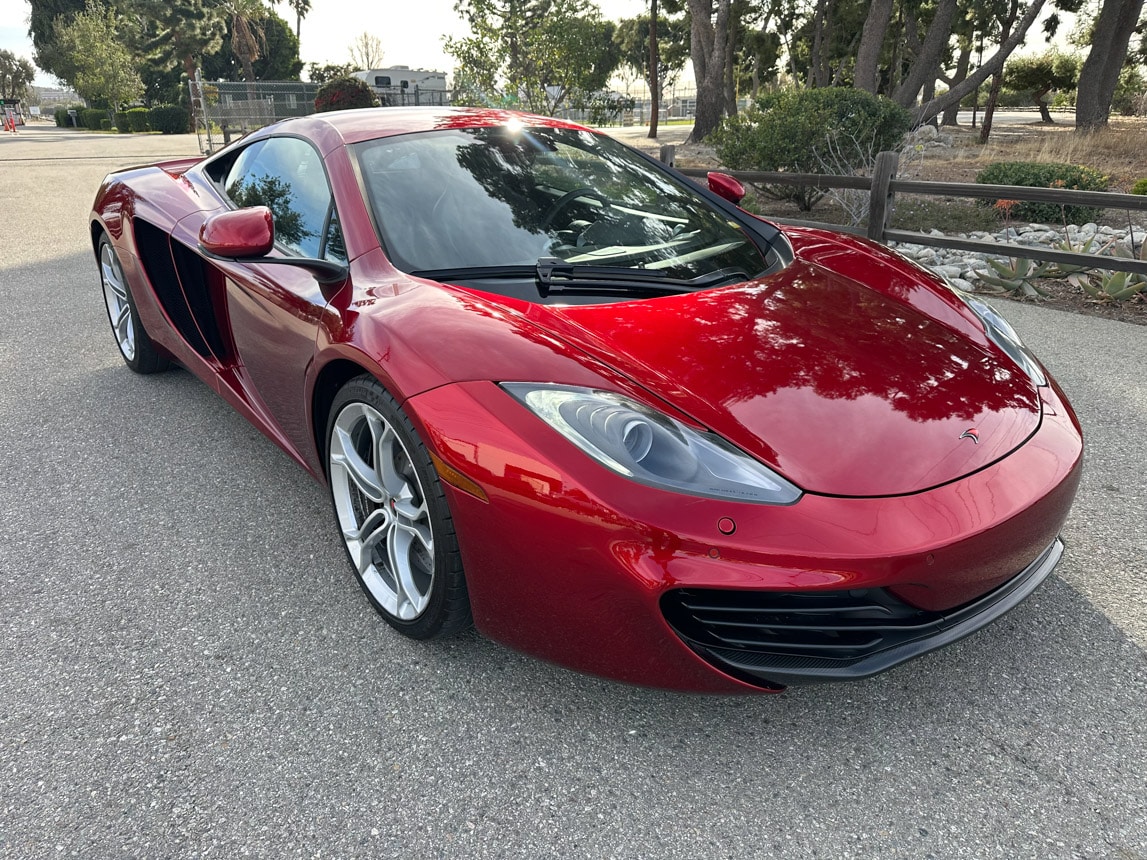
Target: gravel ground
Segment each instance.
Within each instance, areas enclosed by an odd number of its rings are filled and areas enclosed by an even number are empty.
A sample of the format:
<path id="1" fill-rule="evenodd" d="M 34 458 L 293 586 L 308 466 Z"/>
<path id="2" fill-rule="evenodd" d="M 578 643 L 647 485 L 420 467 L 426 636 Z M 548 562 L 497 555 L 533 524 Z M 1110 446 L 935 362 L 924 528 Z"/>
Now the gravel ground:
<path id="1" fill-rule="evenodd" d="M 472 634 L 429 647 L 402 640 L 372 615 L 341 555 L 324 491 L 196 379 L 181 371 L 143 379 L 124 370 L 108 331 L 86 229 L 87 210 L 104 171 L 143 160 L 195 153 L 194 137 L 106 136 L 43 130 L 0 140 L 0 298 L 5 306 L 0 343 L 0 499 L 4 512 L 0 543 L 0 857 L 227 857 L 912 858 L 1147 858 L 1147 383 L 1147 338 L 1140 327 L 1019 305 L 1006 310 L 1071 395 L 1087 429 L 1089 449 L 1084 484 L 1067 528 L 1068 554 L 1054 577 L 1017 611 L 969 640 L 867 682 L 799 689 L 774 697 L 706 698 L 630 688 L 578 675 L 520 656 Z"/>

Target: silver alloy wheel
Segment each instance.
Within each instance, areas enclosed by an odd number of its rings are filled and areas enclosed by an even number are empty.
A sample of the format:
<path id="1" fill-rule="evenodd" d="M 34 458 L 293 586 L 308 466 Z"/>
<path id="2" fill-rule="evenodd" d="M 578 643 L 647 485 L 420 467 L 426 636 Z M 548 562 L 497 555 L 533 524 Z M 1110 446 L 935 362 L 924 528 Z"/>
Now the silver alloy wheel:
<path id="1" fill-rule="evenodd" d="M 127 288 L 122 269 L 110 244 L 105 241 L 100 248 L 100 269 L 104 295 L 109 317 L 117 343 L 122 354 L 129 361 L 134 360 L 136 353 L 136 336 L 133 317 L 127 294 Z"/>
<path id="2" fill-rule="evenodd" d="M 385 612 L 402 621 L 414 621 L 427 609 L 434 580 L 434 542 L 426 496 L 409 453 L 390 423 L 371 405 L 355 400 L 340 410 L 330 436 L 330 474 L 332 494 L 341 530 L 350 556 L 369 594 Z"/>

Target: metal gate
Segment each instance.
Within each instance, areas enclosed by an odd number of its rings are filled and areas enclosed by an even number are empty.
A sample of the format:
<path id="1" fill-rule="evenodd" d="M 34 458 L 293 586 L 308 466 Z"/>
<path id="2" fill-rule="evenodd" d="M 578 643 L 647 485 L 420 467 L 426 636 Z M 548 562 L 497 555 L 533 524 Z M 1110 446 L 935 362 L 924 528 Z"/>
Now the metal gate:
<path id="1" fill-rule="evenodd" d="M 297 81 L 255 82 L 203 82 L 198 74 L 189 84 L 193 117 L 201 151 L 210 154 L 232 140 L 264 126 L 285 118 L 308 115 L 315 112 L 314 100 L 319 88 L 318 84 Z"/>

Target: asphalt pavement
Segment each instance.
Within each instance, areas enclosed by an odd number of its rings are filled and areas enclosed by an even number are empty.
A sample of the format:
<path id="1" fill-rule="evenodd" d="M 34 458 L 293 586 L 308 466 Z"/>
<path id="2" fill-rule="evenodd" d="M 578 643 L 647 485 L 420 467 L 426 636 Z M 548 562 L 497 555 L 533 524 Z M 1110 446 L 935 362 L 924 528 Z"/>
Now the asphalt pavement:
<path id="1" fill-rule="evenodd" d="M 1147 858 L 1147 328 L 1020 305 L 1003 308 L 1071 396 L 1087 432 L 1086 477 L 1065 532 L 1069 551 L 1055 575 L 1019 609 L 970 639 L 865 682 L 794 689 L 780 696 L 713 698 L 633 688 L 573 673 L 508 651 L 472 633 L 438 644 L 415 644 L 391 632 L 370 610 L 345 562 L 324 490 L 202 384 L 182 370 L 144 379 L 124 369 L 109 332 L 86 222 L 95 190 L 106 171 L 147 160 L 197 153 L 196 138 L 76 133 L 46 129 L 0 138 L 0 630 L 0 857 L 806 858 Z"/>

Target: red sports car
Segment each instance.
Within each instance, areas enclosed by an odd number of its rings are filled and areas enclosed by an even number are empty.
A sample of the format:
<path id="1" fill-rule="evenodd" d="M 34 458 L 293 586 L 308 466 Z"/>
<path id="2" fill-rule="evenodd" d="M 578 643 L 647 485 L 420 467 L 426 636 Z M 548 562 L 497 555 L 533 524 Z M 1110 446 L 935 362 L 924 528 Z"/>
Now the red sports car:
<path id="1" fill-rule="evenodd" d="M 741 210 L 737 181 L 714 173 L 705 189 L 604 135 L 554 119 L 475 109 L 378 109 L 323 114 L 268 126 L 213 155 L 113 173 L 98 191 L 90 230 L 116 344 L 132 371 L 151 374 L 175 362 L 194 372 L 330 490 L 338 532 L 370 604 L 400 633 L 422 640 L 475 626 L 496 641 L 576 669 L 639 684 L 706 692 L 778 690 L 791 683 L 867 677 L 972 633 L 1022 601 L 1052 570 L 1064 550 L 1057 536 L 1080 480 L 1081 427 L 1059 388 L 1005 321 L 986 305 L 882 247 L 836 233 L 779 227 Z"/>

